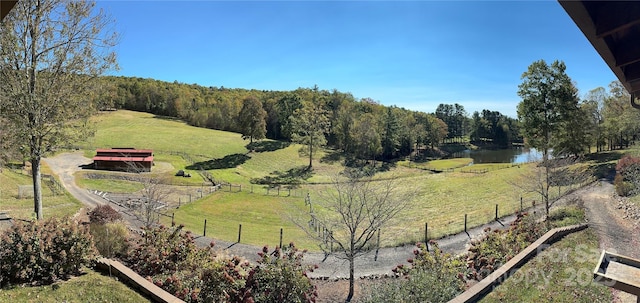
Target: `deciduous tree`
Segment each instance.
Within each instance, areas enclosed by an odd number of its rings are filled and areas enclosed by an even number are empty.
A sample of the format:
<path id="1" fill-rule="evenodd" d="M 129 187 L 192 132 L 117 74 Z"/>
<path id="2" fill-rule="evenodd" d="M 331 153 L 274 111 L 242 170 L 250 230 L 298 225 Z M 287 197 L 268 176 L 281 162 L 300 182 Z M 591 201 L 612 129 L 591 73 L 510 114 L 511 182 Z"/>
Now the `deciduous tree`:
<path id="1" fill-rule="evenodd" d="M 15 128 L 20 140 L 27 146 L 29 159 L 32 165 L 34 193 L 34 209 L 37 219 L 43 218 L 40 172 L 41 158 L 51 150 L 87 136 L 85 122 L 94 109 L 88 98 L 89 81 L 115 66 L 115 55 L 110 49 L 115 44 L 116 36 L 111 30 L 112 22 L 103 11 L 94 12 L 95 2 L 70 0 L 20 0 L 0 26 L 0 114 Z"/>
<path id="2" fill-rule="evenodd" d="M 263 109 L 262 104 L 257 98 L 251 96 L 243 99 L 243 106 L 239 114 L 239 121 L 242 137 L 245 141 L 248 137 L 250 140 L 250 145 L 255 138 L 257 140 L 264 139 L 266 134 L 266 123 L 265 119 L 267 115 L 266 111 Z"/>
<path id="3" fill-rule="evenodd" d="M 570 78 L 566 73 L 566 65 L 561 61 L 555 61 L 549 66 L 543 59 L 532 63 L 522 75 L 523 82 L 518 86 L 518 94 L 522 99 L 517 108 L 518 116 L 521 122 L 521 128 L 527 144 L 543 152 L 543 165 L 546 169 L 546 180 L 544 190 L 545 204 L 548 216 L 549 206 L 548 192 L 549 188 L 549 153 L 553 145 L 552 139 L 561 137 L 559 133 L 578 109 L 577 91 Z"/>

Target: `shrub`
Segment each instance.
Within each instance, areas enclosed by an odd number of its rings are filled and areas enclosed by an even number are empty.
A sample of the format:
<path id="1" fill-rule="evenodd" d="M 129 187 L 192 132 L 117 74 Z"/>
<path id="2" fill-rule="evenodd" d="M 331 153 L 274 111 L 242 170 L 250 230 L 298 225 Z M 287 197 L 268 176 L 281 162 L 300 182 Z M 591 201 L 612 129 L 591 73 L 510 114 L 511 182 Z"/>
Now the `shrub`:
<path id="1" fill-rule="evenodd" d="M 239 303 L 248 302 L 254 302 L 251 292 L 247 287 L 247 277 L 251 267 L 248 261 L 243 260 L 238 257 L 234 257 L 226 259 L 220 259 L 215 262 L 212 267 L 204 270 L 201 275 L 202 287 L 198 297 L 199 302 L 235 302 Z"/>
<path id="2" fill-rule="evenodd" d="M 196 271 L 199 269 L 208 267 L 206 264 L 212 261 L 211 246 L 205 249 L 198 248 L 191 232 L 181 232 L 184 226 L 182 225 L 170 229 L 164 226 L 148 228 L 143 228 L 144 235 L 134 243 L 134 247 L 124 259 L 125 263 L 139 274 L 143 276 L 152 276 L 166 274 L 172 274 L 180 270 L 191 271 Z"/>
<path id="3" fill-rule="evenodd" d="M 95 254 L 91 236 L 86 228 L 66 217 L 62 219 L 53 218 L 27 223 L 18 221 L 0 237 L 0 285 L 23 283 L 50 283 L 79 273 L 82 267 L 88 265 Z"/>
<path id="4" fill-rule="evenodd" d="M 251 291 L 256 302 L 315 302 L 317 295 L 316 289 L 307 276 L 305 272 L 312 271 L 315 267 L 301 264 L 306 251 L 299 251 L 292 242 L 289 245 L 281 249 L 277 246 L 271 254 L 266 246 L 262 249 L 264 250 L 259 254 L 261 258 L 256 266 L 251 270 L 247 279 L 247 286 Z"/>
<path id="5" fill-rule="evenodd" d="M 441 251 L 435 242 L 431 242 L 433 247 L 432 252 L 427 251 L 426 245 L 419 243 L 414 251 L 414 258 L 409 260 L 412 265 L 408 267 L 400 265 L 393 270 L 400 278 L 390 283 L 376 284 L 365 292 L 363 301 L 368 303 L 381 302 L 447 302 L 463 291 L 465 287 L 464 279 L 466 267 L 463 259 Z"/>
<path id="6" fill-rule="evenodd" d="M 89 212 L 89 219 L 91 223 L 100 224 L 104 224 L 121 220 L 122 218 L 121 214 L 119 213 L 109 205 L 99 205 Z"/>
<path id="7" fill-rule="evenodd" d="M 519 213 L 516 219 L 508 229 L 491 231 L 489 227 L 486 231 L 488 232 L 482 239 L 472 241 L 467 260 L 469 271 L 467 278 L 480 281 L 517 254 L 544 234 L 547 230 L 544 224 L 536 222 L 534 217 L 530 216 L 526 213 Z"/>
<path id="8" fill-rule="evenodd" d="M 616 166 L 616 175 L 614 180 L 614 184 L 615 188 L 617 194 L 621 196 L 628 196 L 636 194 L 639 189 L 637 188 L 640 183 L 640 158 L 639 158 L 626 155 L 619 160 Z"/>
<path id="9" fill-rule="evenodd" d="M 104 224 L 92 223 L 90 226 L 90 232 L 94 240 L 95 246 L 101 256 L 108 258 L 119 257 L 125 257 L 129 247 L 129 232 L 125 224 L 120 222 L 111 222 Z"/>

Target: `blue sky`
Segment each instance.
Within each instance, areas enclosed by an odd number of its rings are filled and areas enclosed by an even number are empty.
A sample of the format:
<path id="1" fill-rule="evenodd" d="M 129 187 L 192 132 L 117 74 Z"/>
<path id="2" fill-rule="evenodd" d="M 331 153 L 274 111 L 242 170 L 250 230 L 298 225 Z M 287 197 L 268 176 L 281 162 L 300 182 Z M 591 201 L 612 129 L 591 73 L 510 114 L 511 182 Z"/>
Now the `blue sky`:
<path id="1" fill-rule="evenodd" d="M 516 106 L 520 100 L 516 93 L 522 74 L 533 61 L 543 59 L 550 63 L 557 58 L 566 62 L 568 75 L 576 82 L 582 97 L 588 90 L 601 86 L 605 87 L 616 78 L 557 1 L 328 1 L 260 1 L 252 2 L 230 1 L 99 1 L 98 6 L 107 10 L 116 21 L 116 29 L 122 36 L 117 48 L 120 70 L 112 74 L 221 87 L 273 90 L 289 90 L 317 85 L 322 89 L 350 92 L 357 98 L 369 97 L 385 105 L 395 105 L 413 110 L 433 112 L 439 103 L 461 103 L 469 113 L 484 109 L 496 110 L 516 118 Z"/>

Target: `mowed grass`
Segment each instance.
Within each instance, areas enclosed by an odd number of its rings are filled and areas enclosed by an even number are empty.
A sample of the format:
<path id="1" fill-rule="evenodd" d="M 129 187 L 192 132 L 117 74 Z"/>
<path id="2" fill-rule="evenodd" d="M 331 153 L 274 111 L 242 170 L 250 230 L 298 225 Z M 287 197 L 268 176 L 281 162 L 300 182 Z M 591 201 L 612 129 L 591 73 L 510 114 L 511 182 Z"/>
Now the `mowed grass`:
<path id="1" fill-rule="evenodd" d="M 183 206 L 173 211 L 176 224 L 182 224 L 197 235 L 202 235 L 204 230 L 204 220 L 207 220 L 206 236 L 231 242 L 237 242 L 239 226 L 242 223 L 241 243 L 247 243 L 261 246 L 266 245 L 273 247 L 279 244 L 280 238 L 280 228 L 283 228 L 283 244 L 294 242 L 297 246 L 312 249 L 318 247 L 315 243 L 310 241 L 304 232 L 293 223 L 288 216 L 292 208 L 304 207 L 304 200 L 300 198 L 269 196 L 259 193 L 238 192 L 234 193 L 217 192 L 195 202 Z M 165 224 L 170 224 L 171 218 L 163 218 Z"/>
<path id="2" fill-rule="evenodd" d="M 190 126 L 179 120 L 155 116 L 152 114 L 123 110 L 101 113 L 93 117 L 92 121 L 96 123 L 96 133 L 87 146 L 88 151 L 94 152 L 96 148 L 131 147 L 142 149 L 153 149 L 160 154 L 164 151 L 184 152 L 193 155 L 202 155 L 213 158 L 221 158 L 227 155 L 247 152 L 245 146 L 248 142 L 241 139 L 239 134 Z"/>
<path id="3" fill-rule="evenodd" d="M 19 170 L 5 169 L 0 174 L 0 212 L 6 212 L 12 218 L 30 220 L 34 218 L 34 204 L 33 197 L 19 199 L 19 185 L 32 185 L 32 181 L 31 176 L 21 173 Z M 72 215 L 76 213 L 81 207 L 81 203 L 65 191 L 65 194 L 59 195 L 54 195 L 46 184 L 43 181 L 43 212 L 45 217 Z M 44 168 L 43 171 L 49 171 Z"/>
<path id="4" fill-rule="evenodd" d="M 91 270 L 87 270 L 87 273 L 81 276 L 72 278 L 66 281 L 59 282 L 54 285 L 38 286 L 18 286 L 11 288 L 0 289 L 0 302 L 23 302 L 54 303 L 61 302 L 128 302 L 133 303 L 152 302 L 142 296 L 122 283 L 114 279 Z"/>
<path id="5" fill-rule="evenodd" d="M 593 230 L 587 229 L 582 231 L 568 235 L 535 257 L 519 269 L 510 277 L 480 301 L 488 303 L 497 302 L 582 302 L 586 303 L 599 302 L 612 302 L 612 291 L 606 286 L 594 282 L 592 272 L 598 261 L 600 254 L 597 236 Z"/>

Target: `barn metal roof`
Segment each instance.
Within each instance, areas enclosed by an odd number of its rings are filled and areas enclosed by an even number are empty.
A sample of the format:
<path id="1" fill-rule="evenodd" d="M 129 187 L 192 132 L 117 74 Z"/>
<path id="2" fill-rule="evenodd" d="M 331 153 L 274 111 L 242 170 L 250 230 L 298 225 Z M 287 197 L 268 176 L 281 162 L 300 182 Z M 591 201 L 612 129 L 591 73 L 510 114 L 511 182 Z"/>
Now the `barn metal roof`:
<path id="1" fill-rule="evenodd" d="M 601 1 L 569 0 L 559 0 L 559 2 L 620 81 L 632 96 L 632 105 L 640 109 L 640 105 L 634 103 L 634 96 L 640 95 L 640 2 L 634 1 Z"/>

